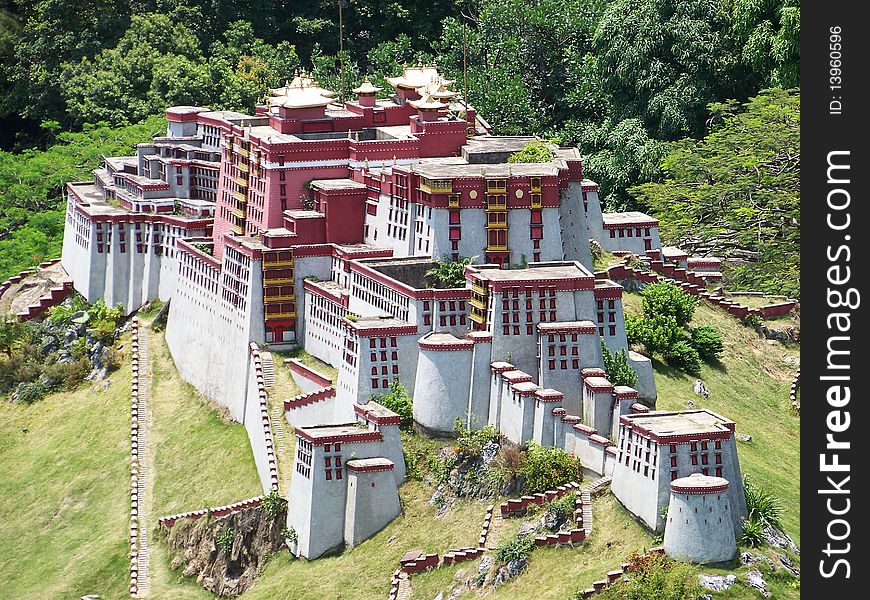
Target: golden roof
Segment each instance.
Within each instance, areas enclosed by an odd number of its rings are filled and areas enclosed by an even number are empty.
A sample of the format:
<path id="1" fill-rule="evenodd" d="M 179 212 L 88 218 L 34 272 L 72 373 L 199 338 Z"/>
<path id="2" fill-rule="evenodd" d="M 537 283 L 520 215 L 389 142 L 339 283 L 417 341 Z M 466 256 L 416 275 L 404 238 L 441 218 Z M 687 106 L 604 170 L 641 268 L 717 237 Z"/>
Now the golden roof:
<path id="1" fill-rule="evenodd" d="M 436 66 L 418 67 L 404 67 L 402 75 L 398 77 L 390 77 L 386 78 L 387 82 L 395 87 L 401 87 L 415 89 L 437 82 L 442 83 L 447 86 L 453 85 L 456 81 L 444 79 L 438 72 Z"/>
<path id="2" fill-rule="evenodd" d="M 382 88 L 374 86 L 367 77 L 364 82 L 358 87 L 352 89 L 352 92 L 358 94 L 376 94 L 384 89 Z"/>
<path id="3" fill-rule="evenodd" d="M 267 100 L 270 107 L 282 106 L 288 108 L 308 108 L 328 105 L 332 102 L 331 98 L 335 96 L 335 92 L 321 88 L 315 79 L 303 71 L 290 82 L 286 82 L 284 87 L 269 90 L 273 95 Z"/>
<path id="4" fill-rule="evenodd" d="M 419 110 L 438 110 L 447 108 L 447 104 L 439 101 L 430 94 L 426 93 L 421 99 L 410 101 L 407 103 Z"/>

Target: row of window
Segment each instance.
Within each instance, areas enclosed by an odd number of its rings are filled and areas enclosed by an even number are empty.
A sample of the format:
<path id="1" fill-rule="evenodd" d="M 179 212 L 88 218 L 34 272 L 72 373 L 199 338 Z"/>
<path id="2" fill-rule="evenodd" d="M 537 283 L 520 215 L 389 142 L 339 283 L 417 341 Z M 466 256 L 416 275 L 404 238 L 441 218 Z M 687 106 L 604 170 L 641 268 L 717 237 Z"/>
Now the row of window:
<path id="1" fill-rule="evenodd" d="M 620 237 L 620 238 L 627 237 L 642 237 L 641 228 L 610 228 L 610 235 L 611 238 Z M 643 228 L 643 237 L 650 237 L 650 228 Z"/>

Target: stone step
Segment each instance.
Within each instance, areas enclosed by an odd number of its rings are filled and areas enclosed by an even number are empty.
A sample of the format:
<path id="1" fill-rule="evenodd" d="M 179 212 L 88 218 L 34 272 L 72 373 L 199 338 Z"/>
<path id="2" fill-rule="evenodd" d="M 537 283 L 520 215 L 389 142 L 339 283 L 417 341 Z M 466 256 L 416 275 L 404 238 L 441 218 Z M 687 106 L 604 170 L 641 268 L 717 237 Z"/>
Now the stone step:
<path id="1" fill-rule="evenodd" d="M 274 370 L 274 360 L 272 354 L 269 352 L 261 352 L 260 355 L 261 360 L 264 384 L 268 388 L 274 386 L 275 379 Z"/>

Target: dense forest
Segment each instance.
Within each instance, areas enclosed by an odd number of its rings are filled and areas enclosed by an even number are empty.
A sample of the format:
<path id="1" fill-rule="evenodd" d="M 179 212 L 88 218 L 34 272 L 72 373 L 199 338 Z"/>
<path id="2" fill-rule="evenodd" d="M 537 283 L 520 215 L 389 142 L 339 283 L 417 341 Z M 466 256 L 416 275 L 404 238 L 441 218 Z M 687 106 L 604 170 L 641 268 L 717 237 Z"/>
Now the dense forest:
<path id="1" fill-rule="evenodd" d="M 800 19 L 799 0 L 259 0 L 0 0 L 0 233 L 0 278 L 58 251 L 62 225 L 60 193 L 65 179 L 86 176 L 102 154 L 119 153 L 161 126 L 153 117 L 171 104 L 195 104 L 249 111 L 268 88 L 278 86 L 300 68 L 309 69 L 325 88 L 347 91 L 366 74 L 376 83 L 408 63 L 434 63 L 464 89 L 463 63 L 467 63 L 467 98 L 500 134 L 530 133 L 582 148 L 587 177 L 598 181 L 608 209 L 640 208 L 661 217 L 672 242 L 708 218 L 704 208 L 676 213 L 672 206 L 709 202 L 729 212 L 722 222 L 694 232 L 713 244 L 742 222 L 762 223 L 758 236 L 728 236 L 752 260 L 788 256 L 787 288 L 797 294 L 797 216 L 799 155 L 786 157 L 776 174 L 788 180 L 782 193 L 765 194 L 766 214 L 739 212 L 753 183 L 748 177 L 729 192 L 729 201 L 689 193 L 693 184 L 722 176 L 708 172 L 712 146 L 738 144 L 764 167 L 771 165 L 766 147 L 797 147 Z M 751 132 L 766 131 L 767 140 L 754 145 L 735 115 L 753 109 L 749 100 L 762 94 L 792 108 L 787 126 L 768 128 L 763 120 L 785 118 L 756 104 L 754 118 L 763 121 Z M 756 288 L 765 274 L 743 268 L 734 283 Z M 683 168 L 681 160 L 694 149 L 705 157 Z M 769 213 L 784 217 L 773 226 L 764 220 Z M 730 125 L 733 134 L 716 134 Z"/>

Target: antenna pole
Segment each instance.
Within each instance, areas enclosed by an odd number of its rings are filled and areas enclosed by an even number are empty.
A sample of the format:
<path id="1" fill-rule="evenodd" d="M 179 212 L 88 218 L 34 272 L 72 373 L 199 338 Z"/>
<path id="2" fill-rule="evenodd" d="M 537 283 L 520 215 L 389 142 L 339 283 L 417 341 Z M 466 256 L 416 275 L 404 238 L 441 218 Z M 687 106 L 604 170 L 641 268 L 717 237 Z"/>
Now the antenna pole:
<path id="1" fill-rule="evenodd" d="M 468 108 L 468 80 L 467 57 L 467 18 L 463 14 L 463 77 L 464 81 L 463 86 L 463 99 L 466 109 Z"/>
<path id="2" fill-rule="evenodd" d="M 344 72 L 343 49 L 343 4 L 344 0 L 339 0 L 339 26 L 340 48 L 339 54 L 340 72 L 340 102 L 344 103 Z"/>

